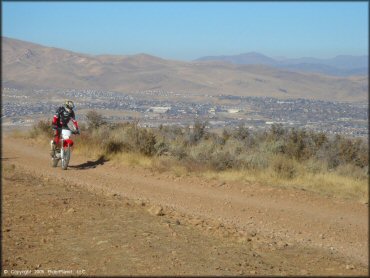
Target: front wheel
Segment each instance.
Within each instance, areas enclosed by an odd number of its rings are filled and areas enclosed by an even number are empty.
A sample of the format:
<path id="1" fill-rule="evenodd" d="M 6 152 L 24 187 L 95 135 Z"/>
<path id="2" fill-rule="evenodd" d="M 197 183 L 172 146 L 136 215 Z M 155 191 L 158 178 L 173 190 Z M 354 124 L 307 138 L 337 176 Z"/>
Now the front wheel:
<path id="1" fill-rule="evenodd" d="M 52 158 L 52 167 L 57 167 L 59 159 L 57 158 Z"/>
<path id="2" fill-rule="evenodd" d="M 63 152 L 63 156 L 61 160 L 62 164 L 61 162 L 62 166 L 61 164 L 63 170 L 67 170 L 67 168 L 69 163 L 70 157 L 71 152 L 70 147 L 69 145 Z"/>

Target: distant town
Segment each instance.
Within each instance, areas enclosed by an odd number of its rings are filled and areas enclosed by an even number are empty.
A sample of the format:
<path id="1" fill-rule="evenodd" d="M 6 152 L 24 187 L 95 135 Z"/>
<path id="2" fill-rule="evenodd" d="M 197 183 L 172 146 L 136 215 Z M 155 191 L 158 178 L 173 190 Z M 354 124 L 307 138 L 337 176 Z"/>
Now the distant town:
<path id="1" fill-rule="evenodd" d="M 3 88 L 2 95 L 2 127 L 14 127 L 31 126 L 40 119 L 50 119 L 58 106 L 62 105 L 65 99 L 70 99 L 75 102 L 77 120 L 84 122 L 86 113 L 90 110 L 95 110 L 103 115 L 108 122 L 138 121 L 141 126 L 154 127 L 166 125 L 190 126 L 197 120 L 206 121 L 209 129 L 222 129 L 243 125 L 251 129 L 264 129 L 276 123 L 288 127 L 306 128 L 307 130 L 322 131 L 329 134 L 341 134 L 356 137 L 368 137 L 368 103 L 335 102 L 303 99 L 279 99 L 268 97 L 245 97 L 235 96 L 231 94 L 209 95 L 169 92 L 161 90 L 151 90 L 136 92 L 124 93 L 87 90 L 29 90 L 10 88 Z"/>

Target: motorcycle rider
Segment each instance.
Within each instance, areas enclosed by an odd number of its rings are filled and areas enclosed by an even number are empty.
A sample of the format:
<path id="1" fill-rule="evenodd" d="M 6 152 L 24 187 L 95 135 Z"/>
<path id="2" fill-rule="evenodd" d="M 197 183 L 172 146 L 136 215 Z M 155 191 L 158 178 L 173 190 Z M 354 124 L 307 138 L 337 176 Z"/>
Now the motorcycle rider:
<path id="1" fill-rule="evenodd" d="M 74 105 L 73 101 L 69 100 L 67 100 L 63 106 L 58 107 L 53 117 L 52 123 L 52 127 L 55 132 L 53 140 L 51 142 L 51 156 L 54 157 L 56 149 L 59 143 L 62 128 L 69 129 L 68 124 L 71 119 L 76 131 L 77 135 L 78 134 L 80 133 L 78 125 L 78 123 L 75 118 L 75 114 L 73 110 L 75 106 Z"/>

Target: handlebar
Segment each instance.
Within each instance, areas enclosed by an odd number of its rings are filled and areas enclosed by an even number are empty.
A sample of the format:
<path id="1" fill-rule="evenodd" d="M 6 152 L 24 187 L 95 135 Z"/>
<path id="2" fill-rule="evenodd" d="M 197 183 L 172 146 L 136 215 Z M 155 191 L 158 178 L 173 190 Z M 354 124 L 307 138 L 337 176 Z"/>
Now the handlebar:
<path id="1" fill-rule="evenodd" d="M 71 130 L 71 133 L 75 135 L 79 135 L 80 133 L 80 131 L 78 130 Z M 62 127 L 57 127 L 53 126 L 52 129 L 54 130 L 58 130 L 60 133 L 63 129 Z M 67 128 L 64 128 L 64 130 L 65 129 Z"/>

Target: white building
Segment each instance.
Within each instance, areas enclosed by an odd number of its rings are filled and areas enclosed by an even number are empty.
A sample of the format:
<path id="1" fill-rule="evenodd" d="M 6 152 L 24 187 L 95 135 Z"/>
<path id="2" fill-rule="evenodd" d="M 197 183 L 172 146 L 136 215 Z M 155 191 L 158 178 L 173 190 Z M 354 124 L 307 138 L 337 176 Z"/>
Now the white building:
<path id="1" fill-rule="evenodd" d="M 172 107 L 151 107 L 147 110 L 150 112 L 161 114 L 167 113 L 171 108 Z"/>
<path id="2" fill-rule="evenodd" d="M 228 111 L 227 109 L 228 113 L 233 114 L 238 113 L 241 111 L 238 109 L 228 109 Z"/>

